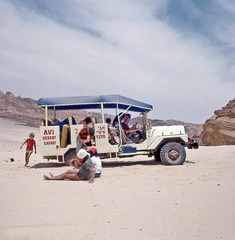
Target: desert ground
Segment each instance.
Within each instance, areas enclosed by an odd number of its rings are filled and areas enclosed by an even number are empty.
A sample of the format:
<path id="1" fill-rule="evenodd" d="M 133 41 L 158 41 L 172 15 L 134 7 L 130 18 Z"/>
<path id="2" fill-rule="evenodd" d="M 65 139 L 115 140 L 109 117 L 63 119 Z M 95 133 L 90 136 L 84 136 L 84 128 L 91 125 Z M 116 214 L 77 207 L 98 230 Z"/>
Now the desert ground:
<path id="1" fill-rule="evenodd" d="M 58 175 L 70 168 L 54 161 L 47 161 L 42 158 L 40 152 L 39 129 L 18 125 L 16 123 L 0 119 L 0 192 L 0 240 L 40 240 L 106 239 L 134 240 L 141 239 L 179 240 L 186 239 L 215 240 L 219 239 L 230 240 L 235 239 L 235 146 L 201 147 L 197 150 L 187 150 L 187 159 L 183 166 L 165 166 L 151 158 L 140 156 L 127 159 L 108 159 L 103 161 L 103 172 L 101 177 L 91 184 L 86 181 L 45 181 L 42 175 L 51 172 Z M 32 154 L 28 168 L 23 167 L 24 163 L 25 147 L 20 151 L 21 145 L 31 131 L 36 134 L 37 148 L 37 154 Z"/>

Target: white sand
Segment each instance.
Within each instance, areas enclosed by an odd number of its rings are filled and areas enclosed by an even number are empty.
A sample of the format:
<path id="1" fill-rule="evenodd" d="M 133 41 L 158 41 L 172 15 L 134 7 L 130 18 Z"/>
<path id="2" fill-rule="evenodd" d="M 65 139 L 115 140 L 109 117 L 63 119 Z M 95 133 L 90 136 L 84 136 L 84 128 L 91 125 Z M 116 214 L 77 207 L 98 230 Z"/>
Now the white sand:
<path id="1" fill-rule="evenodd" d="M 117 162 L 106 160 L 104 166 L 102 177 L 91 184 L 84 181 L 44 181 L 42 176 L 50 171 L 56 174 L 63 172 L 70 168 L 53 161 L 48 162 L 40 156 L 39 130 L 23 126 L 18 126 L 11 122 L 0 120 L 0 171 L 1 175 L 0 190 L 0 240 L 28 240 L 101 239 L 121 239 L 162 239 L 170 240 L 187 239 L 213 240 L 220 239 L 230 240 L 235 239 L 235 146 L 202 147 L 198 150 L 187 150 L 187 160 L 183 166 L 164 166 L 160 163 L 156 163 L 152 158 L 142 157 L 137 157 L 129 159 L 121 159 Z M 36 133 L 38 153 L 32 155 L 29 164 L 30 168 L 23 168 L 25 150 L 18 149 L 31 131 Z M 10 158 L 14 158 L 14 162 L 10 162 Z"/>

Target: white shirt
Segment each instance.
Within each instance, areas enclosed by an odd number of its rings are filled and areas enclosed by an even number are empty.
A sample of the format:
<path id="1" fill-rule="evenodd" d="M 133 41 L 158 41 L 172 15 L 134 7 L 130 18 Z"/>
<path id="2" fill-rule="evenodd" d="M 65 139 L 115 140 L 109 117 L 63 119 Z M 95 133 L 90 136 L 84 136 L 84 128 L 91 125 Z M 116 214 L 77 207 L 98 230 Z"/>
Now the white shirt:
<path id="1" fill-rule="evenodd" d="M 94 157 L 89 158 L 91 159 L 93 163 L 93 167 L 95 171 L 95 173 L 101 173 L 102 171 L 102 164 L 100 158 L 98 157 L 92 156 Z"/>

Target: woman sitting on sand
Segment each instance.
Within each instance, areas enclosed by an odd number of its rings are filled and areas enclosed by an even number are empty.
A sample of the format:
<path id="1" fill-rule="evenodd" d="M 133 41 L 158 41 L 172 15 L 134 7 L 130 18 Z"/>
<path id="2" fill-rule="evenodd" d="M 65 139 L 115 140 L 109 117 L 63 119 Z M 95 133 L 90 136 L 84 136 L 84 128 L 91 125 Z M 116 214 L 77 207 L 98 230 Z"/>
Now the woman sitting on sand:
<path id="1" fill-rule="evenodd" d="M 93 166 L 93 164 L 89 154 L 85 149 L 80 149 L 78 152 L 77 156 L 78 158 L 77 159 L 75 158 L 69 161 L 69 163 L 71 163 L 75 161 L 78 161 L 81 166 L 80 169 L 75 168 L 67 171 L 57 176 L 54 176 L 54 175 L 50 173 L 50 177 L 45 175 L 44 174 L 44 179 L 47 180 L 63 180 L 67 179 L 72 180 L 88 180 L 89 178 L 89 183 L 93 183 L 94 182 L 95 172 L 92 166 Z"/>

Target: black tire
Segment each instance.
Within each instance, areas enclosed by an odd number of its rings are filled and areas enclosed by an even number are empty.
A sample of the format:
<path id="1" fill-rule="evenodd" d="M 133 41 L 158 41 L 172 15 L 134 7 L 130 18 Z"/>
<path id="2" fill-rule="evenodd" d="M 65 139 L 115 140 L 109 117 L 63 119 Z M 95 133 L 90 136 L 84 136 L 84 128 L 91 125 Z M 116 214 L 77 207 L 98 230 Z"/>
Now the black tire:
<path id="1" fill-rule="evenodd" d="M 76 153 L 76 151 L 77 150 L 73 149 L 69 151 L 65 154 L 64 160 L 65 166 L 73 166 L 73 164 L 68 163 L 68 161 L 75 157 Z"/>
<path id="2" fill-rule="evenodd" d="M 154 153 L 154 157 L 156 162 L 160 162 L 161 161 L 160 154 L 161 148 L 160 148 L 155 152 Z"/>
<path id="3" fill-rule="evenodd" d="M 163 164 L 168 165 L 179 165 L 183 164 L 186 158 L 186 153 L 185 149 L 180 143 L 174 142 L 168 142 L 170 143 L 166 143 L 162 148 L 160 153 L 160 157 Z"/>

